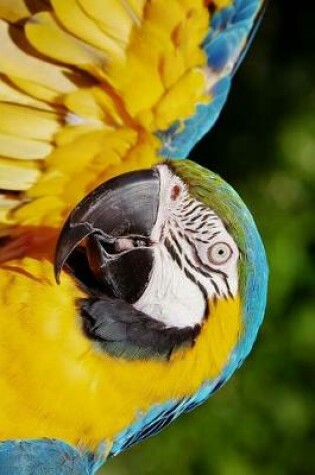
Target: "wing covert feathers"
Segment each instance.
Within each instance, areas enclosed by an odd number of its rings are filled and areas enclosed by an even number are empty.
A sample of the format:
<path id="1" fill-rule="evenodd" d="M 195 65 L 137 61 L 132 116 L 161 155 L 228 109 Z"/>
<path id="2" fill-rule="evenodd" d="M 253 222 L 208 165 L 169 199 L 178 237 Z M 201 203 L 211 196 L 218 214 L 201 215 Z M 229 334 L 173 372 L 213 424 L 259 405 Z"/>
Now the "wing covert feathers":
<path id="1" fill-rule="evenodd" d="M 148 167 L 164 156 L 171 156 L 172 145 L 175 156 L 180 156 L 188 148 L 185 143 L 181 152 L 178 147 L 177 136 L 185 127 L 201 105 L 207 106 L 214 101 L 213 87 L 222 76 L 222 71 L 213 73 L 209 65 L 205 44 L 211 33 L 211 22 L 219 13 L 229 9 L 230 1 L 218 0 L 211 2 L 200 0 L 106 0 L 50 0 L 16 1 L 0 0 L 0 144 L 0 187 L 5 198 L 7 192 L 14 192 L 19 205 L 16 211 L 0 200 L 0 215 L 2 222 L 8 220 L 7 211 L 10 215 L 10 221 L 20 226 L 39 225 L 58 227 L 73 205 L 95 186 L 109 177 L 128 170 Z M 176 129 L 175 135 L 169 132 Z"/>

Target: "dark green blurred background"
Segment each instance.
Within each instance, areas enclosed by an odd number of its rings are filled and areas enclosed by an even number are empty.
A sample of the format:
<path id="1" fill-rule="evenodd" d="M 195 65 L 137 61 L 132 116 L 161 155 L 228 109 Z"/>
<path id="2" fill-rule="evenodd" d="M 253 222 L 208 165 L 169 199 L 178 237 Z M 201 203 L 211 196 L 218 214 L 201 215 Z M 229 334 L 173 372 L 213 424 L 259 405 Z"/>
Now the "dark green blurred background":
<path id="1" fill-rule="evenodd" d="M 104 471 L 107 475 L 243 475 L 251 474 L 290 475 L 315 474 L 315 390 L 315 307 L 312 299 L 315 283 L 314 211 L 312 207 L 315 178 L 315 54 L 314 27 L 315 17 L 305 3 L 272 0 L 258 34 L 235 80 L 233 89 L 222 116 L 214 129 L 195 149 L 192 159 L 219 173 L 237 189 L 253 213 L 266 245 L 271 273 L 267 314 L 255 348 L 247 362 L 226 386 L 203 406 L 183 417 L 162 433 L 109 462 Z"/>

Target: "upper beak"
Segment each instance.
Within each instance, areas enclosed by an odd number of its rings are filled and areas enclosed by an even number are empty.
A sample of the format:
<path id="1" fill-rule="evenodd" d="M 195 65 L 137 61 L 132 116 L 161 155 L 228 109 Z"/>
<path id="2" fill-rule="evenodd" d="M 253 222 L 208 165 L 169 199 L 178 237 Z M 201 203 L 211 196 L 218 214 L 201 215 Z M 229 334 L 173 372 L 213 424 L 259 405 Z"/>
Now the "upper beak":
<path id="1" fill-rule="evenodd" d="M 67 260 L 76 247 L 85 239 L 86 247 L 86 252 L 90 268 L 96 278 L 102 281 L 109 287 L 115 296 L 131 300 L 135 300 L 143 290 L 149 278 L 153 262 L 153 257 L 150 248 L 150 236 L 157 219 L 159 203 L 160 179 L 157 169 L 149 169 L 127 173 L 109 180 L 101 185 L 83 199 L 72 211 L 62 230 L 57 243 L 54 268 L 56 280 L 60 283 L 60 273 Z"/>

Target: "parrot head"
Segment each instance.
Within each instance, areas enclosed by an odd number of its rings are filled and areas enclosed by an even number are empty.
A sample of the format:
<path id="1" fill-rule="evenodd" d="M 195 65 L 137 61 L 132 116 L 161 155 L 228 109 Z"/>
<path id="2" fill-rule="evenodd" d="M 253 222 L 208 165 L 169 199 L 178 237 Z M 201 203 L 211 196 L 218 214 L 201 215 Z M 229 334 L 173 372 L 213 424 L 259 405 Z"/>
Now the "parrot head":
<path id="1" fill-rule="evenodd" d="M 88 294 L 89 298 L 79 302 L 85 333 L 108 353 L 127 358 L 169 358 L 179 347 L 193 347 L 206 321 L 211 318 L 211 310 L 219 301 L 232 302 L 241 299 L 241 326 L 232 357 L 240 364 L 251 349 L 264 314 L 267 282 L 267 266 L 264 248 L 251 215 L 237 193 L 219 176 L 190 161 L 162 162 L 151 169 L 130 172 L 105 182 L 84 198 L 71 213 L 61 232 L 57 246 L 55 262 L 55 273 L 58 282 L 64 265 Z"/>

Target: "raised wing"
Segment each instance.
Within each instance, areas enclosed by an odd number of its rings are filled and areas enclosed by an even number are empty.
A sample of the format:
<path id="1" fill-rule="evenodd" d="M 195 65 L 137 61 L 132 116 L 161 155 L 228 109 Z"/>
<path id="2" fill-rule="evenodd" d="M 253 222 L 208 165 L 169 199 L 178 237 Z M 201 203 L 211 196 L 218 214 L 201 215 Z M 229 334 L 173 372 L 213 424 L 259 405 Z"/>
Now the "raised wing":
<path id="1" fill-rule="evenodd" d="M 129 170 L 147 167 L 163 157 L 184 158 L 199 139 L 214 123 L 226 99 L 233 73 L 246 48 L 250 32 L 261 9 L 263 0 L 150 0 L 17 0 L 0 0 L 0 146 L 0 189 L 4 191 L 0 197 L 0 221 L 9 225 L 58 227 L 69 211 L 90 189 L 112 176 Z"/>

